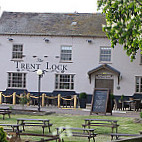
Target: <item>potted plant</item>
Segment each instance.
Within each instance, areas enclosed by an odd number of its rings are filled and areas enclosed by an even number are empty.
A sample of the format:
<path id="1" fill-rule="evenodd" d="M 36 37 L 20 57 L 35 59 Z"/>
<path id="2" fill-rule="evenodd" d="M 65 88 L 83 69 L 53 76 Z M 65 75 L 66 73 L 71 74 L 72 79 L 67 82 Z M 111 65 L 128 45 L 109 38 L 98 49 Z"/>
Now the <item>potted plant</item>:
<path id="1" fill-rule="evenodd" d="M 30 102 L 30 98 L 27 98 L 27 96 L 25 92 L 23 95 L 22 93 L 19 101 L 19 102 L 22 106 L 23 110 L 24 109 L 24 105 Z"/>
<path id="2" fill-rule="evenodd" d="M 111 108 L 113 111 L 114 105 L 114 94 L 110 94 L 111 104 Z"/>
<path id="3" fill-rule="evenodd" d="M 87 96 L 88 95 L 84 92 L 80 93 L 79 96 L 80 108 L 86 108 Z"/>
<path id="4" fill-rule="evenodd" d="M 120 101 L 123 102 L 124 98 L 124 97 L 123 93 L 120 98 Z"/>

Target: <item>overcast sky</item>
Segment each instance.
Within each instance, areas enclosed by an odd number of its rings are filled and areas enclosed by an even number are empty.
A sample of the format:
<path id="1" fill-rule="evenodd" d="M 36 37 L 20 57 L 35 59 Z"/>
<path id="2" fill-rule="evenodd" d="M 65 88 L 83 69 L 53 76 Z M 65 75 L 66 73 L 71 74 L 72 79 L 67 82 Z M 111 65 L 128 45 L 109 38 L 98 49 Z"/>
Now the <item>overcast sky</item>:
<path id="1" fill-rule="evenodd" d="M 2 13 L 4 11 L 21 12 L 59 12 L 72 13 L 76 11 L 76 12 L 81 13 L 93 13 L 97 12 L 97 0 L 0 0 L 0 8 L 1 6 L 0 12 Z"/>

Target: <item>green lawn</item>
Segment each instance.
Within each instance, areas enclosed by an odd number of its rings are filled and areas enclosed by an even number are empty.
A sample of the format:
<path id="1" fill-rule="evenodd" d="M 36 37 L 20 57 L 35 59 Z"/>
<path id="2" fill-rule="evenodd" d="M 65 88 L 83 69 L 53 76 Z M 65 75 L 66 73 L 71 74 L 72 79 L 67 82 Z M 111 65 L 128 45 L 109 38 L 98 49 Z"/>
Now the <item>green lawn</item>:
<path id="1" fill-rule="evenodd" d="M 30 118 L 41 119 L 39 118 L 46 119 L 50 119 L 50 122 L 54 125 L 51 127 L 51 131 L 54 132 L 56 131 L 56 127 L 64 126 L 77 127 L 82 127 L 82 124 L 84 124 L 84 119 L 86 118 L 90 118 L 107 119 L 118 120 L 119 127 L 118 130 L 119 133 L 132 133 L 139 134 L 139 131 L 142 130 L 142 124 L 136 123 L 133 122 L 134 118 L 127 117 L 123 117 L 105 116 L 92 116 L 94 115 L 88 116 L 73 115 L 65 114 L 54 114 L 50 115 L 40 116 L 22 115 L 11 115 L 11 116 L 10 120 L 7 116 L 5 118 L 7 119 L 3 120 L 2 121 L 2 116 L 0 116 L 0 123 L 11 124 L 16 124 L 17 121 L 15 120 L 18 118 Z M 111 133 L 111 128 L 103 127 L 94 127 L 96 128 L 95 132 L 99 134 L 98 135 L 95 139 L 96 139 L 96 142 L 109 142 L 111 138 L 108 134 Z M 83 142 L 89 140 L 86 138 L 70 137 L 66 137 L 64 138 L 65 142 Z M 40 127 L 25 127 L 26 131 L 26 132 L 37 133 L 42 133 L 42 128 Z M 38 138 L 34 137 L 22 137 L 24 136 L 20 137 L 25 140 L 28 139 L 35 140 Z M 46 128 L 45 133 L 47 133 L 48 132 Z M 92 128 L 94 128 L 93 126 Z"/>

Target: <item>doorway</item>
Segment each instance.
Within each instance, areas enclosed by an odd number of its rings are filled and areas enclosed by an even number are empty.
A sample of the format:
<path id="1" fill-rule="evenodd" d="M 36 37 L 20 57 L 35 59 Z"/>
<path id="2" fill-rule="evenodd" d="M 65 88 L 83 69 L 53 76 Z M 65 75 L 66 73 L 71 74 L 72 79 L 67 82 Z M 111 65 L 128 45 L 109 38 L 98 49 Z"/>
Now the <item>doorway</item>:
<path id="1" fill-rule="evenodd" d="M 111 95 L 113 93 L 113 89 L 114 81 L 113 79 L 95 79 L 95 88 L 109 88 L 110 90 Z"/>

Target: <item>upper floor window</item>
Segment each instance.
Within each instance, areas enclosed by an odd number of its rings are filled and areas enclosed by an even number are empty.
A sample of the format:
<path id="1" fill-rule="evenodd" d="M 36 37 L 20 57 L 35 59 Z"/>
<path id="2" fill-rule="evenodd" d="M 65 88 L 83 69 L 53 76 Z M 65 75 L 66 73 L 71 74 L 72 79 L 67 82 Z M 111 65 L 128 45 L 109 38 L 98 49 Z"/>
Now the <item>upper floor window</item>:
<path id="1" fill-rule="evenodd" d="M 9 72 L 8 75 L 8 88 L 26 88 L 26 73 L 21 73 L 13 72 Z"/>
<path id="2" fill-rule="evenodd" d="M 141 93 L 142 91 L 142 76 L 137 76 L 136 79 L 136 85 L 135 83 L 136 87 L 136 92 Z"/>
<path id="3" fill-rule="evenodd" d="M 67 90 L 65 89 L 69 90 L 73 90 L 74 88 L 74 75 L 72 74 L 56 74 L 55 89 L 60 89 Z"/>
<path id="4" fill-rule="evenodd" d="M 100 62 L 110 62 L 111 60 L 111 47 L 100 47 Z"/>
<path id="5" fill-rule="evenodd" d="M 12 59 L 22 59 L 23 55 L 23 45 L 21 44 L 14 44 L 13 46 L 12 55 Z"/>
<path id="6" fill-rule="evenodd" d="M 67 61 L 67 62 L 72 60 L 72 47 L 70 46 L 62 46 L 61 49 L 61 61 Z"/>

